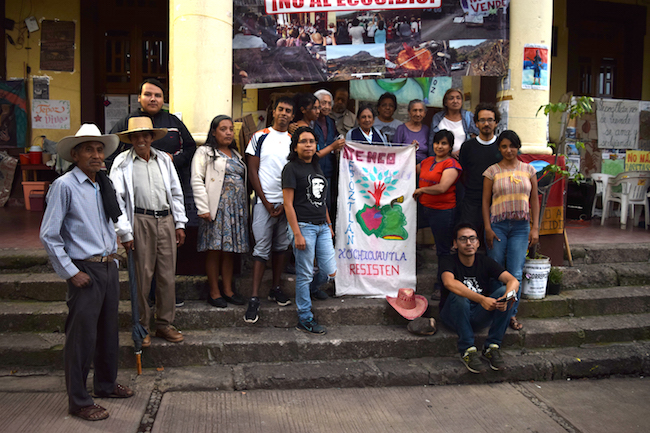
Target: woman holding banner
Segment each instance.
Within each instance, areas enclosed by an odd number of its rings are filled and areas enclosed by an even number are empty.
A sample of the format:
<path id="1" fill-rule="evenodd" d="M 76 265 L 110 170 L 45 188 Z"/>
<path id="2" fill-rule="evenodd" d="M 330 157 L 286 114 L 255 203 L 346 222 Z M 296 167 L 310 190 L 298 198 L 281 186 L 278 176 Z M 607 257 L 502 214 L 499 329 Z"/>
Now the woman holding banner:
<path id="1" fill-rule="evenodd" d="M 435 156 L 430 156 L 417 165 L 417 170 L 419 181 L 419 187 L 413 192 L 413 197 L 424 206 L 424 216 L 433 233 L 438 257 L 451 254 L 451 249 L 453 241 L 453 231 L 456 209 L 456 184 L 462 171 L 461 167 L 457 160 L 451 156 L 454 143 L 454 136 L 452 132 L 447 130 L 439 130 L 433 137 L 433 148 Z"/>
<path id="2" fill-rule="evenodd" d="M 429 127 L 421 123 L 426 115 L 427 111 L 425 104 L 422 100 L 416 99 L 409 102 L 408 109 L 409 121 L 398 126 L 395 135 L 394 143 L 413 144 L 417 146 L 416 155 L 416 163 L 419 163 L 429 156 L 428 142 L 429 132 Z"/>
<path id="3" fill-rule="evenodd" d="M 372 105 L 367 103 L 362 103 L 359 107 L 357 114 L 357 122 L 359 126 L 348 131 L 346 135 L 346 140 L 360 142 L 358 143 L 373 145 L 389 145 L 386 139 L 373 125 L 375 117 L 375 112 Z"/>
<path id="4" fill-rule="evenodd" d="M 514 131 L 505 130 L 497 139 L 496 144 L 503 158 L 497 163 L 490 166 L 483 174 L 483 193 L 482 210 L 485 232 L 487 255 L 500 264 L 521 283 L 524 263 L 528 247 L 539 242 L 539 207 L 536 170 L 529 164 L 519 161 L 517 157 L 522 142 Z M 515 330 L 521 330 L 523 326 L 516 317 L 520 294 L 518 293 L 512 312 L 510 327 Z"/>

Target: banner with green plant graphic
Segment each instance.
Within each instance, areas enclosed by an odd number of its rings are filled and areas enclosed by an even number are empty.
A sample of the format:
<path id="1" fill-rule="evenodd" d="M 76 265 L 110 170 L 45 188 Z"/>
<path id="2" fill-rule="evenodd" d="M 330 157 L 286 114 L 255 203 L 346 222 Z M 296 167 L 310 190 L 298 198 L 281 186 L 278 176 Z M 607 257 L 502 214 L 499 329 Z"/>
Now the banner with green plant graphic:
<path id="1" fill-rule="evenodd" d="M 412 197 L 415 187 L 415 146 L 373 146 L 348 141 L 341 153 L 339 180 L 339 191 L 337 221 L 336 252 L 338 270 L 336 295 L 358 295 L 374 297 L 396 296 L 399 288 L 416 288 L 415 243 L 417 228 L 416 203 Z"/>

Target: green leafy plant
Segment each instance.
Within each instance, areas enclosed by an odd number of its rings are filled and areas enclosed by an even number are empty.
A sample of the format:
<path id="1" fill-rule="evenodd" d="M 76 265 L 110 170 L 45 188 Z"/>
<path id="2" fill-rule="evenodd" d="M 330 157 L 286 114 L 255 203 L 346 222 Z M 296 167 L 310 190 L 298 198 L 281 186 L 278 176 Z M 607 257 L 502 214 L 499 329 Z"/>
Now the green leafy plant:
<path id="1" fill-rule="evenodd" d="M 540 208 L 540 218 L 543 218 L 549 194 L 552 186 L 564 179 L 577 182 L 585 179 L 581 173 L 571 174 L 568 169 L 558 165 L 559 156 L 565 156 L 566 162 L 566 128 L 569 121 L 582 116 L 593 111 L 594 98 L 587 96 L 583 96 L 574 98 L 571 92 L 562 97 L 560 102 L 556 103 L 551 103 L 540 106 L 536 115 L 543 111 L 544 115 L 548 115 L 552 113 L 556 113 L 561 115 L 560 126 L 560 136 L 556 143 L 546 144 L 554 150 L 555 158 L 554 163 L 547 165 L 538 180 L 538 190 L 542 197 L 542 202 Z M 584 150 L 584 143 L 580 142 L 576 142 L 576 147 Z M 536 253 L 536 244 L 532 252 L 533 257 Z"/>
<path id="2" fill-rule="evenodd" d="M 552 284 L 557 284 L 557 285 L 561 284 L 563 276 L 563 271 L 561 270 L 557 267 L 551 267 L 548 278 L 548 282 Z"/>

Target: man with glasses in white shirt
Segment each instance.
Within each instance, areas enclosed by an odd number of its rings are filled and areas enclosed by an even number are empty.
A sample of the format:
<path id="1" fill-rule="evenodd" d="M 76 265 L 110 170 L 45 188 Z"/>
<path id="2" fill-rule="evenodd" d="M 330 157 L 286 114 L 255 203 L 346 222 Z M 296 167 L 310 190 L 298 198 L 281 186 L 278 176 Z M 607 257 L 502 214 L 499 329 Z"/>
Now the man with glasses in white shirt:
<path id="1" fill-rule="evenodd" d="M 483 373 L 485 369 L 474 341 L 475 337 L 474 332 L 490 326 L 482 354 L 494 371 L 503 370 L 504 364 L 500 351 L 501 343 L 507 329 L 511 313 L 510 309 L 514 303 L 519 286 L 518 280 L 495 261 L 484 255 L 476 253 L 480 242 L 475 228 L 471 224 L 461 222 L 454 229 L 453 247 L 458 251 L 453 255 L 439 257 L 439 276 L 443 286 L 439 307 L 441 321 L 458 334 L 458 350 L 467 369 L 473 373 Z M 492 292 L 491 279 L 498 280 L 505 284 Z"/>

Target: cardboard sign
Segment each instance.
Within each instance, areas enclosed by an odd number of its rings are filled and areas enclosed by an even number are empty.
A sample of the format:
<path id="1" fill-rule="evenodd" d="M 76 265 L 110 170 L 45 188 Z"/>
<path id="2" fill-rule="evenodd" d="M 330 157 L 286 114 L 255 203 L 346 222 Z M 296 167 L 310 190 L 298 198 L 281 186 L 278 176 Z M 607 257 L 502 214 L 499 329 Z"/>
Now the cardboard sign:
<path id="1" fill-rule="evenodd" d="M 312 12 L 345 11 L 372 10 L 391 10 L 440 8 L 443 0 L 265 0 L 265 9 L 267 14 L 303 13 Z"/>
<path id="2" fill-rule="evenodd" d="M 650 171 L 650 152 L 646 151 L 630 150 L 626 152 L 625 171 Z"/>

